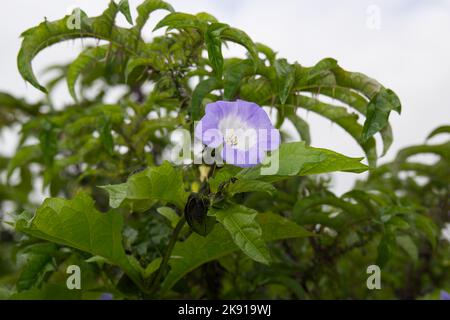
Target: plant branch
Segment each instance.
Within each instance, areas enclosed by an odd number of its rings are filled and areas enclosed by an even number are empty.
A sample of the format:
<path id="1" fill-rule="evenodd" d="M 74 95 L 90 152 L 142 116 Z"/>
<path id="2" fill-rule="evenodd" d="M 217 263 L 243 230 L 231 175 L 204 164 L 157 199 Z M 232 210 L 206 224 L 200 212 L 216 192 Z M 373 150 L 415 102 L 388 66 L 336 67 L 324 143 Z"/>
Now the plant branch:
<path id="1" fill-rule="evenodd" d="M 185 216 L 181 217 L 174 230 L 171 237 L 167 248 L 162 260 L 159 268 L 151 284 L 149 292 L 153 295 L 158 288 L 161 279 L 167 267 L 174 247 L 178 239 L 180 233 L 186 221 Z"/>

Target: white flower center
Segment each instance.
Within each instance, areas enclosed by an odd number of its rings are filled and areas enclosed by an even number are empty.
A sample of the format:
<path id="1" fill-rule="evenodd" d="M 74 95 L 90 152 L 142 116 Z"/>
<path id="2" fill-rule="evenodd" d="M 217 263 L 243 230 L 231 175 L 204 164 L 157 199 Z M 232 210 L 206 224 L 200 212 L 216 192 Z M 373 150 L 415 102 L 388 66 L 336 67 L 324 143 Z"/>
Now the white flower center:
<path id="1" fill-rule="evenodd" d="M 218 127 L 224 138 L 225 143 L 237 149 L 245 151 L 250 149 L 252 147 L 257 143 L 257 131 L 239 118 L 238 116 L 233 115 L 229 115 L 221 120 Z"/>

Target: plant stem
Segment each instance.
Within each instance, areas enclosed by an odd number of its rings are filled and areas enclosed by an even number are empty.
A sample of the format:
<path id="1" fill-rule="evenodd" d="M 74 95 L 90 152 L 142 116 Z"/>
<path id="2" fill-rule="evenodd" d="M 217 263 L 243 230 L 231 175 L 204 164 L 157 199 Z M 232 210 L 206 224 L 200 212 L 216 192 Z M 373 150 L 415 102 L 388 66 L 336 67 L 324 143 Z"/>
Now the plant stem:
<path id="1" fill-rule="evenodd" d="M 186 221 L 185 217 L 183 215 L 178 222 L 173 232 L 159 268 L 157 271 L 156 275 L 153 280 L 149 291 L 151 294 L 155 294 L 155 292 L 158 288 L 160 280 L 164 273 L 169 261 L 174 247 L 178 239 L 178 237 Z"/>

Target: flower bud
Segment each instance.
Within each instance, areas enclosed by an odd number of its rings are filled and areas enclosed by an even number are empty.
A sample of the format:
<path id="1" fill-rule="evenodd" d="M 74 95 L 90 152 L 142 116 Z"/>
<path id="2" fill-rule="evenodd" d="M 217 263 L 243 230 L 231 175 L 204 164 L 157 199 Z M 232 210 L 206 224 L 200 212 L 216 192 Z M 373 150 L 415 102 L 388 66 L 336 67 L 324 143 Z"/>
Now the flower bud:
<path id="1" fill-rule="evenodd" d="M 193 231 L 203 236 L 205 236 L 211 232 L 216 222 L 215 218 L 207 215 L 209 204 L 208 198 L 202 197 L 195 193 L 192 193 L 189 197 L 184 211 L 186 220 L 189 225 Z"/>

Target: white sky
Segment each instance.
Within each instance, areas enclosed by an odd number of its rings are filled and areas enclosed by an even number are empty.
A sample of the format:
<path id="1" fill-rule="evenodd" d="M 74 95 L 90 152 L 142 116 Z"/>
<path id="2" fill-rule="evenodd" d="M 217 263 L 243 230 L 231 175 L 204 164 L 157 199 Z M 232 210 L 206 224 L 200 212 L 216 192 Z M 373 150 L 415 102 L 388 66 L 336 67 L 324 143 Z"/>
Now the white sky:
<path id="1" fill-rule="evenodd" d="M 364 72 L 395 91 L 400 97 L 403 107 L 402 115 L 393 114 L 391 118 L 394 134 L 394 144 L 386 157 L 382 158 L 380 162 L 391 160 L 397 150 L 407 145 L 422 143 L 427 135 L 435 126 L 450 123 L 450 1 L 440 0 L 429 1 L 407 0 L 387 1 L 345 0 L 341 1 L 323 0 L 310 1 L 298 0 L 173 0 L 169 1 L 177 11 L 192 12 L 206 11 L 216 16 L 219 20 L 244 30 L 256 41 L 265 43 L 291 62 L 296 61 L 305 66 L 312 65 L 324 57 L 332 57 L 338 60 L 341 66 L 348 70 Z M 58 19 L 75 7 L 80 7 L 90 15 L 97 15 L 106 8 L 107 0 L 17 0 L 3 1 L 0 13 L 0 90 L 35 99 L 40 96 L 39 92 L 20 77 L 16 67 L 16 58 L 20 45 L 19 34 L 26 29 L 36 25 L 46 17 L 50 20 Z M 337 126 L 311 113 L 307 115 L 312 129 L 312 146 L 329 148 L 351 156 L 363 156 L 362 152 L 354 141 Z M 68 61 L 76 57 L 82 43 L 70 41 L 45 50 L 35 59 L 34 66 L 39 79 L 39 71 L 51 63 Z M 349 189 L 357 175 L 340 173 L 336 175 L 335 190 L 341 193 Z M 4 133 L 0 137 L 0 153 L 11 153 L 15 145 L 14 133 Z M 166 13 L 160 12 L 153 16 L 145 30 L 148 38 L 152 36 L 151 27 Z M 70 100 L 66 88 L 61 88 L 60 92 L 54 99 L 57 104 Z M 133 17 L 137 16 L 134 9 L 140 0 L 130 0 Z M 245 51 L 231 47 L 231 54 L 241 54 Z"/>

